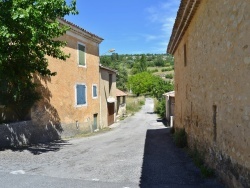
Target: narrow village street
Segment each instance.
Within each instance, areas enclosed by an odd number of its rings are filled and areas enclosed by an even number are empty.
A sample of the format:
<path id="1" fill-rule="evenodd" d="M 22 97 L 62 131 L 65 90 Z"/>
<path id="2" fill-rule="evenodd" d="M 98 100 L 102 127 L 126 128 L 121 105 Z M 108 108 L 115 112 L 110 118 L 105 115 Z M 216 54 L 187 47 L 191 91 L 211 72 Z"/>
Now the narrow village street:
<path id="1" fill-rule="evenodd" d="M 0 187 L 7 188 L 18 188 L 67 187 L 86 187 L 115 188 L 154 187 L 158 188 L 165 187 L 177 188 L 186 187 L 223 187 L 214 179 L 202 179 L 199 169 L 195 167 L 190 158 L 186 155 L 184 151 L 175 147 L 168 129 L 159 121 L 157 121 L 157 115 L 153 113 L 153 99 L 148 98 L 145 105 L 140 112 L 131 117 L 127 118 L 123 121 L 114 124 L 112 130 L 108 132 L 89 137 L 79 138 L 61 142 L 57 142 L 42 146 L 32 147 L 22 150 L 10 150 L 0 151 Z"/>

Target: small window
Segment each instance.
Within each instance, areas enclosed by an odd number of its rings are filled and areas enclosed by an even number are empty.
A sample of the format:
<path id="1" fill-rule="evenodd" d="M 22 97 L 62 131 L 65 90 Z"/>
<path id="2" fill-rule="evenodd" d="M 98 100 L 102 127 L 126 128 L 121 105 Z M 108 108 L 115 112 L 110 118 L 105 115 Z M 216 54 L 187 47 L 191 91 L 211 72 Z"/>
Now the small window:
<path id="1" fill-rule="evenodd" d="M 85 105 L 87 104 L 86 95 L 86 86 L 83 84 L 77 84 L 76 87 L 76 105 L 79 106 Z"/>
<path id="2" fill-rule="evenodd" d="M 93 98 L 97 98 L 98 94 L 97 96 L 97 85 L 93 85 L 92 90 L 92 96 Z"/>
<path id="3" fill-rule="evenodd" d="M 109 93 L 111 91 L 112 85 L 112 74 L 109 74 Z"/>
<path id="4" fill-rule="evenodd" d="M 186 44 L 184 44 L 184 66 L 187 66 L 187 57 Z"/>
<path id="5" fill-rule="evenodd" d="M 78 43 L 78 62 L 79 66 L 86 66 L 86 50 L 85 45 L 84 45 L 80 43 Z"/>

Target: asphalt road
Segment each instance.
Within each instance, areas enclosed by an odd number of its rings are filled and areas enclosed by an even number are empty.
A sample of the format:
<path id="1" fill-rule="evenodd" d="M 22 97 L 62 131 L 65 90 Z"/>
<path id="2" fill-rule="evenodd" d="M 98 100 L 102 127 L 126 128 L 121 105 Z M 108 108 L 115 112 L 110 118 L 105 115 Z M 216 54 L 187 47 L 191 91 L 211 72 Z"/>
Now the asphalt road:
<path id="1" fill-rule="evenodd" d="M 186 155 L 184 151 L 175 147 L 173 143 L 168 129 L 157 119 L 157 115 L 153 113 L 153 99 L 146 99 L 146 103 L 142 110 L 135 115 L 113 125 L 111 131 L 90 137 L 81 138 L 57 142 L 46 145 L 35 146 L 22 150 L 10 150 L 0 151 L 0 187 L 7 188 L 42 188 L 46 187 L 57 188 L 71 187 L 88 188 L 116 188 L 153 187 L 157 188 L 166 187 L 171 187 L 175 188 L 184 187 L 224 187 L 214 179 L 202 179 L 199 169 L 195 167 L 190 158 Z"/>

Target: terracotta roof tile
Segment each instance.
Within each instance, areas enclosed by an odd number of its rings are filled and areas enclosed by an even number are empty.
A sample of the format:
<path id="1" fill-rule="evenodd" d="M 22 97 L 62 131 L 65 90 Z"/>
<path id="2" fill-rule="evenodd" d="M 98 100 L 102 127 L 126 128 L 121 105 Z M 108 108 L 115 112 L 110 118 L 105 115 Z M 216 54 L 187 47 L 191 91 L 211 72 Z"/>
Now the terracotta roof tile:
<path id="1" fill-rule="evenodd" d="M 124 92 L 116 88 L 116 96 L 125 96 L 128 95 Z"/>

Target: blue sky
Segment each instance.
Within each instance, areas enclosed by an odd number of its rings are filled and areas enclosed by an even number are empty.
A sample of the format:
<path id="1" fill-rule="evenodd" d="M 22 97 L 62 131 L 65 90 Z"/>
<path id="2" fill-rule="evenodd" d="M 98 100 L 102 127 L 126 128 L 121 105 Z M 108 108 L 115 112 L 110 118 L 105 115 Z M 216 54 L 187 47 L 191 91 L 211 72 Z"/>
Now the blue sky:
<path id="1" fill-rule="evenodd" d="M 180 0 L 93 0 L 89 1 L 81 0 L 77 0 L 77 8 L 80 14 L 76 15 L 66 16 L 66 19 L 94 34 L 95 34 L 103 38 L 104 40 L 100 45 L 100 55 L 105 54 L 109 49 L 114 48 L 118 54 L 130 54 L 153 53 L 166 53 L 167 46 L 180 2 Z M 67 0 L 68 3 L 71 0 Z"/>

